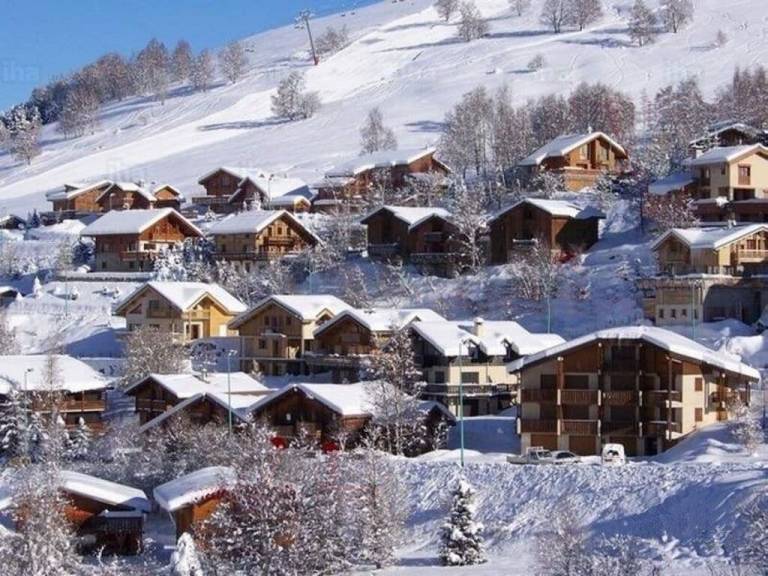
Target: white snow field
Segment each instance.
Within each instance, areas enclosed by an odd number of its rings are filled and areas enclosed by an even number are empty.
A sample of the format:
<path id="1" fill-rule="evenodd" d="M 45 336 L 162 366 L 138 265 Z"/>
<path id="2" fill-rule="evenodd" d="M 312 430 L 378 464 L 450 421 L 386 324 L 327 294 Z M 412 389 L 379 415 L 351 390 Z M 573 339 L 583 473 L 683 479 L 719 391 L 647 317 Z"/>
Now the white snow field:
<path id="1" fill-rule="evenodd" d="M 380 106 L 404 149 L 436 143 L 445 113 L 466 92 L 481 84 L 491 89 L 508 83 L 517 104 L 537 95 L 569 92 L 579 81 L 602 81 L 639 99 L 643 89 L 652 95 L 657 88 L 696 74 L 709 95 L 730 78 L 735 65 L 752 66 L 768 51 L 768 11 L 763 0 L 696 0 L 695 23 L 677 34 L 662 34 L 656 44 L 640 48 L 629 44 L 625 17 L 628 0 L 606 0 L 606 17 L 587 30 L 553 35 L 537 19 L 543 0 L 535 0 L 527 16 L 513 17 L 507 0 L 477 0 L 477 5 L 492 27 L 489 37 L 466 44 L 456 39 L 456 25 L 441 22 L 428 0 L 410 0 L 383 3 L 316 21 L 317 32 L 329 25 L 347 24 L 353 34 L 353 44 L 315 67 L 308 65 L 305 33 L 290 26 L 257 35 L 245 41 L 252 64 L 245 78 L 233 86 L 221 82 L 204 94 L 177 87 L 163 106 L 149 98 L 133 98 L 104 108 L 97 133 L 67 142 L 50 126 L 45 128 L 43 154 L 29 166 L 19 165 L 7 155 L 0 156 L 0 209 L 20 210 L 45 207 L 44 193 L 71 181 L 87 181 L 102 178 L 171 182 L 187 195 L 200 191 L 195 181 L 204 173 L 219 165 L 243 165 L 292 174 L 309 182 L 317 181 L 325 170 L 359 153 L 358 129 L 370 107 Z M 309 89 L 319 91 L 324 104 L 319 114 L 308 121 L 277 123 L 270 112 L 270 98 L 279 80 L 291 69 L 306 70 Z M 526 64 L 538 53 L 548 62 L 541 71 L 528 73 Z M 730 40 L 724 47 L 713 48 L 716 35 L 721 28 Z"/>

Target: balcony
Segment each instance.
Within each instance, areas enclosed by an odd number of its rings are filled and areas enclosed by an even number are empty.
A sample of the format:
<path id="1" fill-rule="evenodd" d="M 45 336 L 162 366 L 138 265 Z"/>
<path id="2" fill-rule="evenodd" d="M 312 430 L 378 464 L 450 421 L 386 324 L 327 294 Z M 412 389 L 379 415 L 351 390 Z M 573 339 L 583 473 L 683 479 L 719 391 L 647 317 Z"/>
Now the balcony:
<path id="1" fill-rule="evenodd" d="M 160 252 L 154 251 L 147 251 L 130 250 L 126 251 L 120 251 L 120 259 L 123 261 L 152 261 L 156 259 L 159 253 Z"/>
<path id="2" fill-rule="evenodd" d="M 295 242 L 294 238 L 288 236 L 283 237 L 268 237 L 265 241 L 265 245 L 270 246 L 288 247 L 292 247 Z"/>
<path id="3" fill-rule="evenodd" d="M 556 420 L 544 420 L 522 419 L 520 421 L 520 429 L 521 433 L 534 433 L 557 434 L 557 430 L 558 428 Z"/>
<path id="4" fill-rule="evenodd" d="M 637 405 L 639 398 L 637 392 L 633 391 L 607 391 L 602 393 L 602 401 L 604 405 L 617 406 L 628 406 Z"/>
<path id="5" fill-rule="evenodd" d="M 514 386 L 505 384 L 466 384 L 462 386 L 462 393 L 467 396 L 492 396 L 502 394 L 510 394 Z M 423 389 L 424 393 L 439 394 L 449 396 L 458 396 L 459 392 L 459 384 L 427 384 Z"/>
<path id="6" fill-rule="evenodd" d="M 264 251 L 242 251 L 240 252 L 217 252 L 214 257 L 218 260 L 233 260 L 242 261 L 246 260 L 251 261 L 268 261 L 270 257 L 277 258 L 281 256 L 281 254 L 276 252 L 271 254 L 270 252 Z"/>
<path id="7" fill-rule="evenodd" d="M 162 412 L 166 411 L 168 408 L 172 407 L 172 404 L 164 400 L 157 400 L 141 398 L 137 398 L 135 401 L 135 406 L 137 411 Z"/>
<path id="8" fill-rule="evenodd" d="M 561 433 L 565 434 L 585 436 L 596 436 L 599 432 L 599 422 L 596 420 L 561 420 Z"/>
<path id="9" fill-rule="evenodd" d="M 650 390 L 643 393 L 646 405 L 663 407 L 667 405 L 667 402 L 678 403 L 682 402 L 682 392 L 675 390 L 670 391 L 662 390 Z"/>
<path id="10" fill-rule="evenodd" d="M 601 424 L 601 434 L 604 435 L 631 436 L 635 436 L 639 435 L 639 426 L 638 422 L 632 421 L 620 421 L 604 420 Z"/>
<path id="11" fill-rule="evenodd" d="M 452 252 L 422 252 L 418 253 L 412 253 L 409 258 L 413 264 L 434 264 L 449 263 L 455 261 L 459 258 L 459 254 Z"/>
<path id="12" fill-rule="evenodd" d="M 319 353 L 305 353 L 305 359 L 308 365 L 323 367 L 346 367 L 359 368 L 367 365 L 370 358 L 370 354 L 338 355 Z"/>
<path id="13" fill-rule="evenodd" d="M 196 197 L 192 197 L 192 203 L 201 205 L 206 206 L 221 205 L 228 204 L 229 196 L 198 196 Z"/>
<path id="14" fill-rule="evenodd" d="M 169 319 L 173 318 L 178 317 L 178 312 L 171 308 L 167 307 L 160 308 L 156 308 L 148 307 L 146 314 L 147 318 L 152 319 Z"/>
<path id="15" fill-rule="evenodd" d="M 209 320 L 211 315 L 209 310 L 191 310 L 184 313 L 184 318 L 187 320 Z"/>
<path id="16" fill-rule="evenodd" d="M 97 400 L 94 399 L 90 400 L 67 399 L 56 403 L 57 409 L 61 412 L 100 412 L 106 410 L 106 405 L 105 401 L 101 399 Z M 46 413 L 51 411 L 51 403 L 44 400 L 37 400 L 32 402 L 32 410 L 36 412 Z"/>
<path id="17" fill-rule="evenodd" d="M 557 403 L 557 390 L 551 389 L 521 389 L 521 402 L 540 403 Z"/>
<path id="18" fill-rule="evenodd" d="M 628 360 L 612 359 L 603 362 L 601 369 L 603 372 L 612 373 L 634 373 L 638 372 L 639 366 L 634 358 Z"/>
<path id="19" fill-rule="evenodd" d="M 399 252 L 399 243 L 383 243 L 381 244 L 368 244 L 367 249 L 369 256 L 374 257 L 389 257 L 397 255 Z"/>
<path id="20" fill-rule="evenodd" d="M 669 423 L 666 421 L 649 421 L 644 424 L 645 434 L 647 436 L 662 436 L 666 435 L 668 431 L 674 433 L 682 433 L 682 426 L 680 422 L 673 421 Z"/>
<path id="21" fill-rule="evenodd" d="M 578 405 L 582 406 L 587 405 L 597 405 L 599 402 L 599 394 L 597 390 L 560 390 L 560 403 L 570 405 Z"/>

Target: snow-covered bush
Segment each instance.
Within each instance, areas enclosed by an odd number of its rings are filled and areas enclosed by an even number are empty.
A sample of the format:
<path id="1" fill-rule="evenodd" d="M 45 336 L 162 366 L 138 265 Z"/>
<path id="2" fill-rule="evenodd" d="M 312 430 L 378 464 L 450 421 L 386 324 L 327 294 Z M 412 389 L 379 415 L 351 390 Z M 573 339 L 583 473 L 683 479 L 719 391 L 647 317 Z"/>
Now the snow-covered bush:
<path id="1" fill-rule="evenodd" d="M 332 26 L 327 28 L 323 34 L 319 36 L 315 44 L 316 50 L 318 54 L 328 56 L 340 51 L 350 44 L 349 30 L 345 25 L 338 29 Z"/>
<path id="2" fill-rule="evenodd" d="M 588 549 L 587 540 L 588 533 L 583 524 L 578 513 L 570 503 L 565 502 L 548 517 L 548 526 L 546 531 L 539 536 L 536 549 L 537 565 L 536 574 L 542 576 L 579 576 L 591 574 L 591 568 L 592 560 Z"/>
<path id="3" fill-rule="evenodd" d="M 189 533 L 184 533 L 178 540 L 176 547 L 170 559 L 170 576 L 204 576 L 202 565 L 199 559 L 194 539 Z"/>
<path id="4" fill-rule="evenodd" d="M 527 69 L 532 72 L 538 71 L 543 68 L 546 64 L 546 60 L 542 54 L 537 54 L 529 61 L 527 65 Z"/>
<path id="5" fill-rule="evenodd" d="M 447 522 L 443 525 L 441 536 L 440 559 L 444 566 L 461 566 L 478 564 L 486 561 L 482 533 L 484 528 L 482 523 L 475 520 L 476 508 L 474 501 L 475 492 L 473 487 L 462 477 L 453 491 L 451 511 Z"/>
<path id="6" fill-rule="evenodd" d="M 737 442 L 742 445 L 749 454 L 753 454 L 759 445 L 764 442 L 764 433 L 758 418 L 742 400 L 738 393 L 733 393 L 728 400 L 727 407 L 729 416 L 732 420 L 732 433 Z"/>

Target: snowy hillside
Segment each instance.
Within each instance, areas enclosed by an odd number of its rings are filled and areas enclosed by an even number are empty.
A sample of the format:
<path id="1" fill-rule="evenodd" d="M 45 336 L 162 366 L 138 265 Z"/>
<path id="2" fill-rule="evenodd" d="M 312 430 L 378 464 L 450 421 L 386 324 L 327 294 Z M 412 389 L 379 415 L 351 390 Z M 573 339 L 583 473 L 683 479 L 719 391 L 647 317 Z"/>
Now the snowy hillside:
<path id="1" fill-rule="evenodd" d="M 418 147 L 436 142 L 445 113 L 465 92 L 481 84 L 491 88 L 508 83 L 517 102 L 552 92 L 567 93 L 581 80 L 606 82 L 638 99 L 643 89 L 649 92 L 689 75 L 696 75 L 709 94 L 730 78 L 735 65 L 752 66 L 768 51 L 768 17 L 765 13 L 765 0 L 696 0 L 696 23 L 677 34 L 661 34 L 656 44 L 640 48 L 629 44 L 625 18 L 629 0 L 605 0 L 606 16 L 589 30 L 554 35 L 537 21 L 542 0 L 535 0 L 528 16 L 513 17 L 507 0 L 478 0 L 477 5 L 490 21 L 490 37 L 467 44 L 456 40 L 456 25 L 440 22 L 429 0 L 409 0 L 398 2 L 384 2 L 361 10 L 318 20 L 315 29 L 346 24 L 352 32 L 354 44 L 315 67 L 308 67 L 305 34 L 289 26 L 252 37 L 245 42 L 252 63 L 248 75 L 234 86 L 220 83 L 206 93 L 193 93 L 178 87 L 164 105 L 149 99 L 136 98 L 104 108 L 98 133 L 68 142 L 50 126 L 45 129 L 43 154 L 28 167 L 19 165 L 7 155 L 0 156 L 0 209 L 20 210 L 45 207 L 44 193 L 67 182 L 103 178 L 169 181 L 187 193 L 195 192 L 199 175 L 220 164 L 251 165 L 316 181 L 328 167 L 359 151 L 358 129 L 369 108 L 379 105 L 396 131 L 401 147 Z M 309 89 L 319 91 L 324 104 L 319 114 L 308 121 L 278 124 L 271 116 L 270 96 L 280 78 L 297 67 L 306 70 Z M 528 72 L 526 64 L 539 53 L 548 64 L 539 72 Z M 715 36 L 721 28 L 730 40 L 724 47 L 714 48 Z"/>

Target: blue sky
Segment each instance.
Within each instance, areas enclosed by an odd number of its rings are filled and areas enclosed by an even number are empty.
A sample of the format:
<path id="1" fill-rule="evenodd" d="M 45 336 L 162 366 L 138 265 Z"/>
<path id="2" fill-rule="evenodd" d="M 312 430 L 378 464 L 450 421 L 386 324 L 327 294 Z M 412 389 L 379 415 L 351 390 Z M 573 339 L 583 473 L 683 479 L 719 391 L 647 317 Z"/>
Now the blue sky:
<path id="1" fill-rule="evenodd" d="M 3 16 L 0 20 L 0 110 L 26 99 L 33 88 L 55 76 L 67 73 L 109 51 L 117 51 L 128 55 L 142 48 L 150 38 L 157 37 L 171 48 L 180 38 L 186 38 L 195 50 L 220 46 L 230 41 L 290 22 L 298 11 L 305 8 L 322 15 L 373 3 L 377 0 L 3 0 Z"/>

